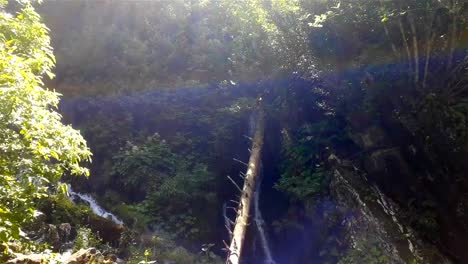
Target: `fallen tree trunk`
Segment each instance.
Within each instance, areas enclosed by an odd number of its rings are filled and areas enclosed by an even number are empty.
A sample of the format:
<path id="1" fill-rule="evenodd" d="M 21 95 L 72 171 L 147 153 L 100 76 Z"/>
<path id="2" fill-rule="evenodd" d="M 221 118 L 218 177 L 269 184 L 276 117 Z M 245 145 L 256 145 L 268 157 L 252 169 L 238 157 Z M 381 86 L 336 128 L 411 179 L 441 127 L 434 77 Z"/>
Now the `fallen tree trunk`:
<path id="1" fill-rule="evenodd" d="M 261 158 L 261 153 L 264 139 L 265 121 L 264 111 L 259 104 L 257 111 L 257 117 L 255 129 L 255 134 L 253 139 L 247 171 L 245 175 L 244 184 L 241 194 L 239 204 L 237 210 L 237 216 L 234 225 L 227 261 L 228 264 L 238 264 L 243 252 L 244 241 L 247 229 L 251 219 L 250 211 L 253 203 L 254 193 L 256 189 L 257 180 L 260 174 Z"/>

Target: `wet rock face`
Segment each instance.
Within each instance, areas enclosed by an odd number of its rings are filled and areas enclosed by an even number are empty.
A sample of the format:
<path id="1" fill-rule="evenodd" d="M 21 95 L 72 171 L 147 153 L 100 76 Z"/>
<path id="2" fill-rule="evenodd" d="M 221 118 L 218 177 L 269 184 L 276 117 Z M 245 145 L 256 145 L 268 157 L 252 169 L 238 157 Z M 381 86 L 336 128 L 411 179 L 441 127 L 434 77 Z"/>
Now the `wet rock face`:
<path id="1" fill-rule="evenodd" d="M 453 263 L 441 254 L 437 248 L 420 240 L 411 228 L 401 223 L 399 219 L 399 207 L 390 199 L 383 194 L 376 185 L 371 184 L 355 167 L 336 166 L 331 184 L 331 191 L 339 209 L 345 216 L 341 224 L 345 226 L 348 249 L 347 260 L 360 259 L 366 258 L 366 263 L 396 263 L 422 263 L 446 264 Z M 343 160 L 340 164 L 346 164 Z"/>
<path id="2" fill-rule="evenodd" d="M 378 185 L 387 193 L 391 193 L 393 197 L 397 197 L 401 201 L 405 201 L 409 200 L 412 193 L 410 187 L 416 185 L 416 183 L 408 163 L 403 156 L 399 147 L 392 147 L 388 148 L 384 148 L 375 150 L 369 153 L 364 160 L 364 168 L 368 174 L 368 179 L 372 182 Z"/>
<path id="3" fill-rule="evenodd" d="M 375 257 L 385 256 L 387 263 L 407 263 L 400 255 L 396 246 L 392 242 L 380 219 L 377 219 L 370 210 L 367 199 L 358 189 L 353 186 L 356 179 L 350 179 L 348 173 L 336 170 L 331 185 L 332 194 L 335 199 L 342 214 L 346 216 L 342 222 L 346 230 L 346 235 L 349 248 L 349 251 L 362 252 L 366 252 L 375 249 L 382 251 Z"/>
<path id="4" fill-rule="evenodd" d="M 408 174 L 408 167 L 402 156 L 399 148 L 386 148 L 384 149 L 380 149 L 375 151 L 371 153 L 366 163 L 366 170 L 370 173 L 384 173 L 392 167 L 398 168 L 403 173 Z"/>
<path id="5" fill-rule="evenodd" d="M 410 199 L 406 196 L 412 191 L 408 187 L 414 184 L 411 169 L 400 148 L 392 144 L 384 130 L 380 126 L 361 127 L 349 135 L 356 145 L 360 146 L 362 150 L 366 152 L 363 162 L 363 168 L 367 172 L 369 181 L 376 183 L 384 189 L 392 192 L 396 196 L 400 196 L 403 201 Z"/>
<path id="6" fill-rule="evenodd" d="M 446 166 L 434 161 L 431 155 L 412 133 L 393 123 L 378 124 L 369 122 L 373 119 L 362 113 L 351 113 L 348 118 L 348 124 L 351 129 L 349 135 L 355 144 L 360 147 L 362 154 L 360 158 L 353 160 L 354 165 L 363 171 L 368 182 L 360 184 L 378 187 L 382 193 L 398 205 L 402 221 L 413 228 L 419 237 L 426 241 L 426 244 L 435 244 L 438 248 L 437 252 L 442 251 L 456 262 L 466 263 L 468 257 L 468 253 L 462 245 L 467 245 L 466 213 L 464 213 L 461 205 L 466 203 L 464 197 L 466 187 L 463 183 L 464 176 L 468 168 L 468 163 L 464 163 L 463 168 Z M 463 158 L 465 154 L 460 153 L 458 158 Z"/>
<path id="7" fill-rule="evenodd" d="M 371 149 L 383 146 L 386 144 L 386 137 L 384 131 L 380 128 L 376 126 L 373 126 L 360 132 L 355 133 L 351 134 L 351 138 L 356 144 L 364 149 Z"/>

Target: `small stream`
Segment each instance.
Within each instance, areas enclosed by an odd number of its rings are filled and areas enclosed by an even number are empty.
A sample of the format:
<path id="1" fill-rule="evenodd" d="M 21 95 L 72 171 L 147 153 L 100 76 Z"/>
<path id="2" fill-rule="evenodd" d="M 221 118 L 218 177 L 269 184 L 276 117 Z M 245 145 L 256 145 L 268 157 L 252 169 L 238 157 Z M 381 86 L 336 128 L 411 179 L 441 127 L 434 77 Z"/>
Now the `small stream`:
<path id="1" fill-rule="evenodd" d="M 102 217 L 110 220 L 116 224 L 119 225 L 124 225 L 124 222 L 118 218 L 118 217 L 102 208 L 93 197 L 88 194 L 85 194 L 74 192 L 71 186 L 71 185 L 68 184 L 68 194 L 72 201 L 76 201 L 76 199 L 78 199 L 87 203 L 93 212 L 95 214 Z"/>
<path id="2" fill-rule="evenodd" d="M 263 249 L 264 257 L 265 255 L 264 263 L 267 264 L 276 264 L 276 262 L 274 261 L 265 230 L 264 226 L 265 222 L 262 216 L 259 204 L 259 199 L 261 191 L 261 182 L 263 177 L 262 172 L 258 181 L 254 196 L 254 219 L 256 228 L 258 232 L 258 235 L 260 239 L 261 248 Z"/>
<path id="3" fill-rule="evenodd" d="M 264 174 L 263 169 L 263 165 L 261 162 L 260 166 L 261 166 L 259 173 L 255 191 L 254 195 L 254 199 L 253 212 L 256 234 L 259 238 L 256 241 L 260 247 L 263 255 L 254 257 L 259 259 L 265 264 L 277 264 L 273 257 L 272 251 L 265 226 L 265 221 L 262 215 L 260 203 L 260 198 L 262 186 L 261 187 Z M 255 121 L 257 112 L 253 111 L 249 118 L 249 127 L 248 134 L 250 138 L 253 138 L 255 133 L 256 127 Z"/>

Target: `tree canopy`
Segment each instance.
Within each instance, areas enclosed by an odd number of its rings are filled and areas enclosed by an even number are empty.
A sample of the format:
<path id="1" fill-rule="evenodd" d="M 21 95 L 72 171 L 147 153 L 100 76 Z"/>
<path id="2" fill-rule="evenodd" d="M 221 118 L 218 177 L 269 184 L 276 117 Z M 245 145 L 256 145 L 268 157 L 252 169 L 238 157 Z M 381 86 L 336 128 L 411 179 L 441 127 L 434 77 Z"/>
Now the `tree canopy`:
<path id="1" fill-rule="evenodd" d="M 97 203 L 122 219 L 129 230 L 162 235 L 193 250 L 193 244 L 224 240 L 226 234 L 220 211 L 223 204 L 234 199 L 232 182 L 225 175 L 237 175 L 242 165 L 232 161 L 246 159 L 249 136 L 241 137 L 255 128 L 253 109 L 262 104 L 266 115 L 264 172 L 269 206 L 284 198 L 287 205 L 270 206 L 278 227 L 287 231 L 277 233 L 289 237 L 288 221 L 302 214 L 286 215 L 298 208 L 311 214 L 311 203 L 333 196 L 333 182 L 337 180 L 334 168 L 349 169 L 366 178 L 363 199 L 372 204 L 376 189 L 391 195 L 406 214 L 402 221 L 437 245 L 452 243 L 451 235 L 440 235 L 444 227 L 457 234 L 456 222 L 465 217 L 466 159 L 468 155 L 467 0 L 217 0 L 125 1 L 103 0 L 44 1 L 28 0 L 0 0 L 0 244 L 0 250 L 12 253 L 12 244 L 30 247 L 26 226 L 38 217 L 40 209 L 54 215 L 42 223 L 51 224 L 69 223 L 80 232 L 76 243 L 94 232 L 96 244 L 112 242 L 137 259 L 139 254 L 158 256 L 158 261 L 163 262 L 166 253 L 175 254 L 154 237 L 135 245 L 133 234 L 119 238 L 121 225 L 114 229 L 115 238 L 99 237 L 90 222 L 86 204 L 73 213 L 77 206 L 62 195 L 45 197 L 59 188 L 59 180 L 65 175 L 75 191 L 90 194 Z M 339 244 L 336 248 L 345 249 L 356 243 L 343 243 L 334 235 L 320 246 Z M 340 252 L 323 253 L 320 259 L 335 262 L 344 255 Z M 363 252 L 352 252 L 341 262 L 350 262 L 363 257 Z M 370 259 L 379 259 L 383 253 L 371 250 Z M 161 249 L 158 253 L 148 253 L 146 246 Z M 91 178 L 73 178 L 68 175 L 89 175 L 92 170 Z M 465 254 L 456 247 L 450 254 Z M 209 247 L 202 257 L 211 258 Z M 83 130 L 83 136 L 67 122 Z M 441 192 L 450 192 L 447 197 L 439 198 Z M 58 106 L 61 93 L 66 97 Z M 192 259 L 181 263 L 196 263 Z M 94 155 L 92 165 L 90 148 Z"/>
<path id="2" fill-rule="evenodd" d="M 1 0 L 0 5 L 0 240 L 3 250 L 8 251 L 10 242 L 19 241 L 27 241 L 27 235 L 21 230 L 24 224 L 32 221 L 40 213 L 35 210 L 34 200 L 47 194 L 50 187 L 57 186 L 58 181 L 64 173 L 79 175 L 88 175 L 88 170 L 82 166 L 82 162 L 90 161 L 91 154 L 84 139 L 77 130 L 61 122 L 61 115 L 56 111 L 59 100 L 59 94 L 44 87 L 42 79 L 44 75 L 53 76 L 52 69 L 55 63 L 47 28 L 41 21 L 30 1 L 21 1 L 19 10 L 16 14 L 8 13 L 6 0 Z"/>

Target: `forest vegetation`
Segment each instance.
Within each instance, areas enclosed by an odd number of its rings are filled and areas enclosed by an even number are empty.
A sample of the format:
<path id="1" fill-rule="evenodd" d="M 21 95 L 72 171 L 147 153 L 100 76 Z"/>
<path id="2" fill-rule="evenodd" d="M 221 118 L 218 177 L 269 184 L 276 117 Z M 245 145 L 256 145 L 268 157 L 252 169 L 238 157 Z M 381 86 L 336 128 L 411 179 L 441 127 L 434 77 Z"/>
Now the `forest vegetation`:
<path id="1" fill-rule="evenodd" d="M 468 263 L 468 219 L 468 1 L 462 0 L 221 0 L 111 1 L 0 0 L 0 263 L 27 263 L 35 257 L 38 263 L 231 263 L 305 264 L 310 263 Z M 69 260 L 86 254 L 79 262 Z"/>

